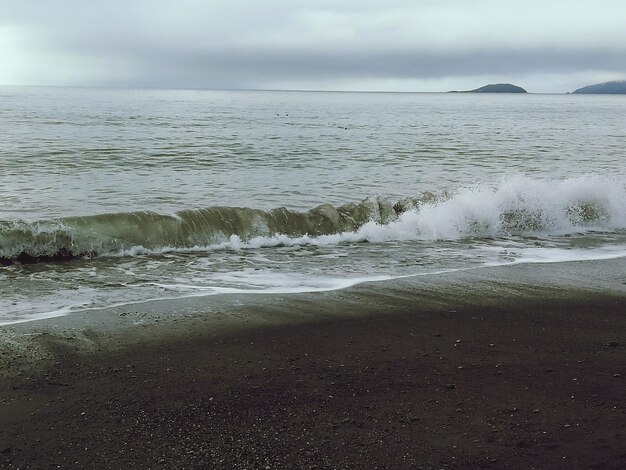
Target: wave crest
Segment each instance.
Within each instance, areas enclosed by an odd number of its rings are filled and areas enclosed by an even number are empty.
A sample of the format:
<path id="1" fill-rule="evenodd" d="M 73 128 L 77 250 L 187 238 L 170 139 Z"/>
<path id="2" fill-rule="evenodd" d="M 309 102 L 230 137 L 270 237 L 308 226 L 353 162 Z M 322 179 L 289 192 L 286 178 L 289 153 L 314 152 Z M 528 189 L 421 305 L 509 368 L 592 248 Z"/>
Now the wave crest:
<path id="1" fill-rule="evenodd" d="M 267 211 L 242 207 L 211 207 L 194 210 L 184 210 L 171 215 L 148 212 L 119 213 L 28 222 L 22 220 L 0 221 L 0 264 L 66 260 L 74 258 L 179 250 L 258 247 L 264 246 L 312 244 L 333 244 L 345 242 L 380 242 L 398 240 L 444 240 L 478 237 L 572 233 L 591 230 L 622 230 L 626 228 L 626 191 L 623 181 L 593 176 L 575 178 L 563 181 L 548 181 L 518 176 L 501 181 L 497 186 L 475 186 L 437 194 L 427 192 L 392 203 L 380 197 L 371 197 L 359 202 L 335 207 L 326 203 L 305 212 L 298 212 L 282 207 Z"/>

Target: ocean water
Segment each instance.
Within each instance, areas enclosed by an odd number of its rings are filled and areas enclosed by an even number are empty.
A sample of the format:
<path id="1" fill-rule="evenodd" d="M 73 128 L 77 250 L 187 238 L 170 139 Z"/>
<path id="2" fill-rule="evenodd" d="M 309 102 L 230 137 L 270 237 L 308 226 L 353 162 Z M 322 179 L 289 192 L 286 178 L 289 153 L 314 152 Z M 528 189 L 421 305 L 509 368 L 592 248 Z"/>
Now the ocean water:
<path id="1" fill-rule="evenodd" d="M 518 263 L 555 262 L 626 257 L 626 96 L 427 94 L 138 90 L 3 87 L 0 96 L 0 325 L 118 305 L 190 296 L 207 296 L 251 292 L 286 293 L 339 289 L 362 282 Z"/>

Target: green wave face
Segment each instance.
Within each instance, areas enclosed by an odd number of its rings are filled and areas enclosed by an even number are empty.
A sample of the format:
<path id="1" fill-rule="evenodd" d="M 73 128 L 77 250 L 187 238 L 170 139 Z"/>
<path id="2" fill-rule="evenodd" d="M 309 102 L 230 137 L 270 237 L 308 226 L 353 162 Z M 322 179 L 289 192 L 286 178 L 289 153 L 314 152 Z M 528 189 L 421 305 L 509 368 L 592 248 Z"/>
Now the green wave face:
<path id="1" fill-rule="evenodd" d="M 497 187 L 474 187 L 436 194 L 427 192 L 393 202 L 380 197 L 370 197 L 360 202 L 336 206 L 322 204 L 308 211 L 300 212 L 281 207 L 266 211 L 245 207 L 225 207 L 221 206 L 184 210 L 171 214 L 148 212 L 115 213 L 29 222 L 20 220 L 0 221 L 0 260 L 1 264 L 59 261 L 80 257 L 117 256 L 128 254 L 137 249 L 152 251 L 167 250 L 188 250 L 199 247 L 212 247 L 229 242 L 233 236 L 242 243 L 256 240 L 254 246 L 274 246 L 278 244 L 322 243 L 329 244 L 347 242 L 382 242 L 398 240 L 457 240 L 467 238 L 525 236 L 577 233 L 590 230 L 610 231 L 626 229 L 626 189 L 621 185 L 582 179 L 562 182 L 558 184 L 522 179 L 504 181 Z"/>

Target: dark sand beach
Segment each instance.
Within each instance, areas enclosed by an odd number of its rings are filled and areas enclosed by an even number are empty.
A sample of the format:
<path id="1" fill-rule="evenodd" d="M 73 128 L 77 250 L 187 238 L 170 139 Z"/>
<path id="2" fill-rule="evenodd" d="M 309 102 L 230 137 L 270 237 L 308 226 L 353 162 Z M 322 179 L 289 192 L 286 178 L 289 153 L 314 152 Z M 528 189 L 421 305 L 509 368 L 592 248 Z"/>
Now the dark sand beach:
<path id="1" fill-rule="evenodd" d="M 623 259 L 611 261 L 516 266 L 360 285 L 346 290 L 314 294 L 227 296 L 139 305 L 2 327 L 0 339 L 0 467 L 5 468 L 384 468 L 568 468 L 626 469 L 626 301 Z"/>

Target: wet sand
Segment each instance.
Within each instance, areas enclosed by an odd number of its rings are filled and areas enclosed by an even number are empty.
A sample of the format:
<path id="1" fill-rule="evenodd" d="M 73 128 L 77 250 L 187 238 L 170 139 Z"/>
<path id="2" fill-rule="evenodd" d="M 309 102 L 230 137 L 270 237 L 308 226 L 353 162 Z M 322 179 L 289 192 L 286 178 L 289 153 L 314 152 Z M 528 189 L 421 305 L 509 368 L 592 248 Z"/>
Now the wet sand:
<path id="1" fill-rule="evenodd" d="M 626 298 L 624 294 L 623 259 L 610 262 L 513 267 L 365 285 L 342 291 L 312 294 L 211 298 L 119 308 L 93 316 L 74 316 L 3 327 L 0 345 L 0 466 L 4 468 L 384 468 L 626 468 Z"/>

